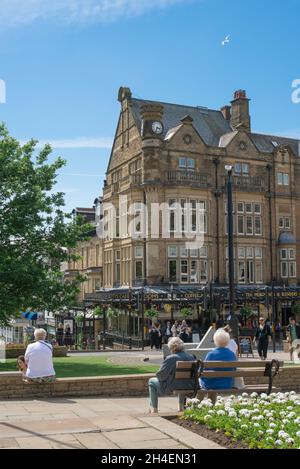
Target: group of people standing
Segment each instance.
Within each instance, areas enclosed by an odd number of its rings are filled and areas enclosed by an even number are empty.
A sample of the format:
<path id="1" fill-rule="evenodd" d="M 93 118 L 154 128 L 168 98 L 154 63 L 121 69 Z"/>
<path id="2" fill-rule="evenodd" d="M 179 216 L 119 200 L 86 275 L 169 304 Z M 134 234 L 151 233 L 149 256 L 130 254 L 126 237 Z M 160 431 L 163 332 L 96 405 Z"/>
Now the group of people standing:
<path id="1" fill-rule="evenodd" d="M 184 342 L 190 342 L 192 337 L 192 331 L 190 327 L 185 320 L 180 321 L 175 321 L 172 325 L 171 321 L 167 321 L 165 325 L 162 325 L 158 322 L 153 323 L 149 329 L 149 334 L 151 351 L 154 347 L 157 349 L 161 349 L 163 343 L 167 344 L 170 338 L 174 337 L 178 337 Z"/>
<path id="2" fill-rule="evenodd" d="M 73 345 L 73 341 L 71 329 L 69 324 L 67 324 L 64 328 L 64 326 L 61 322 L 58 326 L 56 334 L 56 340 L 58 345 L 61 346 L 66 346 L 69 351 L 72 345 Z"/>

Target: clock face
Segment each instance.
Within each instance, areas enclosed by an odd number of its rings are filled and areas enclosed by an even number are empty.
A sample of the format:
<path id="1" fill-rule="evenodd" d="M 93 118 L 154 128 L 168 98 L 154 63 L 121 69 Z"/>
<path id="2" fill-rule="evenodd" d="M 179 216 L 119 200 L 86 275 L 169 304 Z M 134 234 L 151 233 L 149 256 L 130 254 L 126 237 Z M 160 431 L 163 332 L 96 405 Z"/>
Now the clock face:
<path id="1" fill-rule="evenodd" d="M 161 134 L 163 131 L 163 127 L 161 122 L 156 121 L 152 123 L 152 131 L 156 134 Z"/>

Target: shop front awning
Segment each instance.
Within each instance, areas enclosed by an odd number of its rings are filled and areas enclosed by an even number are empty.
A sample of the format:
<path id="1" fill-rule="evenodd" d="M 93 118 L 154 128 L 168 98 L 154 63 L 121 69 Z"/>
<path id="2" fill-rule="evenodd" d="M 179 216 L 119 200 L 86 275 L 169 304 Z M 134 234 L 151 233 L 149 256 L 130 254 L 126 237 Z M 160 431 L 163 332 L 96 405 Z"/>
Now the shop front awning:
<path id="1" fill-rule="evenodd" d="M 235 285 L 235 299 L 237 303 L 267 303 L 271 304 L 272 298 L 279 301 L 287 301 L 300 300 L 300 286 L 282 286 L 278 285 L 274 286 L 266 285 Z M 214 297 L 225 303 L 229 301 L 229 286 L 213 286 L 212 291 Z"/>
<path id="2" fill-rule="evenodd" d="M 149 286 L 128 288 L 108 289 L 85 295 L 85 303 L 105 303 L 124 304 L 122 305 L 130 304 L 137 305 L 144 300 L 144 303 L 162 303 L 177 302 L 200 303 L 204 301 L 206 288 L 203 286 L 181 286 L 173 285 L 173 287 L 169 286 Z"/>

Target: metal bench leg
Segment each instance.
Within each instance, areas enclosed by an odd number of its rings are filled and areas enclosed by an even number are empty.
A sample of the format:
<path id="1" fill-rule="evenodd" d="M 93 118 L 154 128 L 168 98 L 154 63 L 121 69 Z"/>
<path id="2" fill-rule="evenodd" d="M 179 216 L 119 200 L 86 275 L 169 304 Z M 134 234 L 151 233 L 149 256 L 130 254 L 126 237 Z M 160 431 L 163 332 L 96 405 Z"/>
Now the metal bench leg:
<path id="1" fill-rule="evenodd" d="M 211 400 L 213 404 L 214 405 L 215 405 L 217 398 L 217 393 L 215 392 L 210 392 L 209 391 L 208 396 Z"/>
<path id="2" fill-rule="evenodd" d="M 179 412 L 184 411 L 185 406 L 186 402 L 186 396 L 182 394 L 179 394 L 178 396 L 179 402 L 178 401 Z"/>

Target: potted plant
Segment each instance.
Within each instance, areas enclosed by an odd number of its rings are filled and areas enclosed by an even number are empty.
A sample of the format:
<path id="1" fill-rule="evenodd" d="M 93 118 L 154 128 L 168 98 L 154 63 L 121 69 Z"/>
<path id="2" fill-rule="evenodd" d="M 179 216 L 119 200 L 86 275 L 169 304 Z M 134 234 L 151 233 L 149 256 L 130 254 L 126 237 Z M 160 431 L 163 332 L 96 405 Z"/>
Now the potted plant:
<path id="1" fill-rule="evenodd" d="M 192 316 L 193 312 L 191 308 L 189 307 L 182 307 L 180 311 L 181 315 L 185 318 L 190 318 L 188 317 Z"/>
<path id="2" fill-rule="evenodd" d="M 150 318 L 148 319 L 153 319 L 153 318 L 158 316 L 158 312 L 157 310 L 153 308 L 150 308 L 145 311 L 145 317 Z"/>

